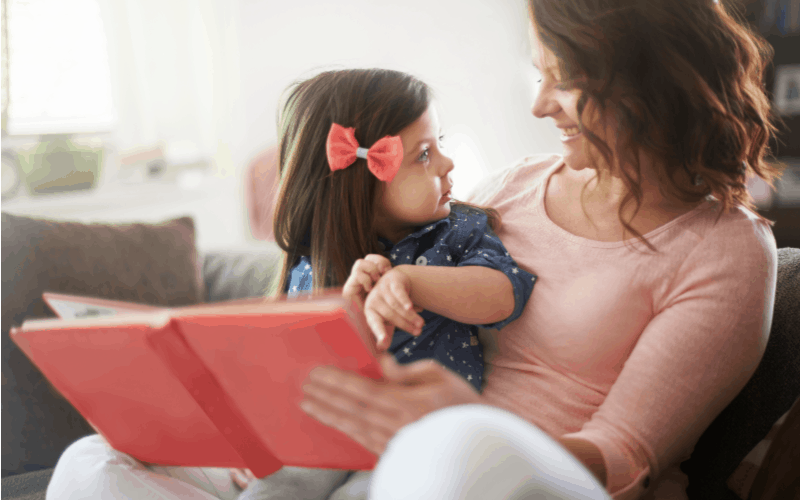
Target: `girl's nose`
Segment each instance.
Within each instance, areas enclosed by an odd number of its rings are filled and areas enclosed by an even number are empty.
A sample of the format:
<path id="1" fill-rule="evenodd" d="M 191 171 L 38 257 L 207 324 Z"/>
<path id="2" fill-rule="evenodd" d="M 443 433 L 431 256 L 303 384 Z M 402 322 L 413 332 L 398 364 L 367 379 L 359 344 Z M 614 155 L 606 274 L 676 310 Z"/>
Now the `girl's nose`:
<path id="1" fill-rule="evenodd" d="M 454 168 L 454 163 L 450 157 L 446 155 L 443 155 L 443 160 L 440 169 L 440 176 L 445 176 L 449 174 Z"/>

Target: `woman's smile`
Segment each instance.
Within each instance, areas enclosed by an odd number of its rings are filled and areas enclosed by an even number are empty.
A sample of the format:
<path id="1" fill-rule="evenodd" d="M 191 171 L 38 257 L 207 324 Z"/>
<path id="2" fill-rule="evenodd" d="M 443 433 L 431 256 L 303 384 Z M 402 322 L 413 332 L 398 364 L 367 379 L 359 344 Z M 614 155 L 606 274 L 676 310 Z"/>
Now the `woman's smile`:
<path id="1" fill-rule="evenodd" d="M 560 128 L 561 132 L 560 140 L 563 142 L 571 141 L 577 139 L 581 134 L 579 127 L 566 127 L 564 128 Z"/>

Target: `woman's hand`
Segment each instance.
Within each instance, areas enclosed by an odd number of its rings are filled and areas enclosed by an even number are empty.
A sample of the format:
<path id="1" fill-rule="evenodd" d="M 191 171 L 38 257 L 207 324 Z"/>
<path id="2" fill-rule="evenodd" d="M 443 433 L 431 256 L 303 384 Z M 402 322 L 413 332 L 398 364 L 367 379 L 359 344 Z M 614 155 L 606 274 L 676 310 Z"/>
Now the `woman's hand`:
<path id="1" fill-rule="evenodd" d="M 252 472 L 248 469 L 234 468 L 229 469 L 231 479 L 232 479 L 237 486 L 243 490 L 246 489 L 249 483 L 257 479 Z"/>
<path id="2" fill-rule="evenodd" d="M 415 308 L 410 298 L 412 282 L 408 276 L 397 267 L 386 272 L 377 282 L 367 296 L 364 309 L 366 320 L 377 340 L 377 349 L 382 350 L 388 349 L 391 343 L 394 327 L 400 328 L 416 336 L 421 334 L 424 321 L 418 313 L 421 309 Z"/>
<path id="3" fill-rule="evenodd" d="M 388 443 L 401 428 L 438 409 L 461 404 L 480 403 L 480 397 L 471 385 L 457 375 L 433 360 L 425 360 L 399 366 L 391 355 L 383 355 L 380 360 L 385 378 L 379 382 L 351 372 L 328 366 L 315 368 L 310 374 L 303 387 L 306 397 L 301 403 L 302 410 L 319 421 L 346 434 L 372 452 L 379 455 L 385 450 Z"/>
<path id="4" fill-rule="evenodd" d="M 391 262 L 386 258 L 377 254 L 369 254 L 363 259 L 358 259 L 351 269 L 351 273 L 344 285 L 342 291 L 342 295 L 346 298 L 356 301 L 363 310 L 367 295 L 373 288 L 374 284 L 387 272 L 392 269 Z"/>

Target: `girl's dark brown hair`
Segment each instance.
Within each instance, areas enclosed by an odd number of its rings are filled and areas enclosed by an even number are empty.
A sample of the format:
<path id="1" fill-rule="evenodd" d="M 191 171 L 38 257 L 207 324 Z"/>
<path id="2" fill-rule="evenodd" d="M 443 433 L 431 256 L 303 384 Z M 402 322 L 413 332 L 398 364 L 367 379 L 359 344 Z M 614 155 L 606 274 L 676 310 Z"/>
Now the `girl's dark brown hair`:
<path id="1" fill-rule="evenodd" d="M 721 203 L 722 213 L 735 205 L 752 208 L 752 200 L 745 186 L 747 176 L 757 175 L 771 184 L 780 172 L 778 167 L 765 161 L 769 137 L 776 132 L 769 101 L 763 87 L 764 71 L 772 56 L 772 48 L 746 25 L 741 12 L 713 0 L 529 0 L 529 12 L 538 38 L 557 57 L 563 89 L 579 89 L 578 110 L 581 130 L 608 164 L 619 168 L 630 191 L 619 208 L 619 218 L 626 230 L 653 248 L 623 215 L 625 207 L 634 203 L 634 216 L 642 204 L 640 152 L 665 160 L 665 168 L 659 173 L 662 191 L 686 202 L 698 202 L 710 194 Z M 612 147 L 586 128 L 584 111 L 591 102 L 594 116 L 611 114 L 617 126 L 615 143 Z"/>
<path id="2" fill-rule="evenodd" d="M 419 118 L 429 108 L 432 93 L 425 83 L 406 73 L 382 69 L 351 69 L 324 72 L 312 78 L 294 84 L 287 89 L 278 121 L 281 184 L 274 216 L 274 232 L 277 243 L 284 252 L 281 271 L 271 286 L 271 294 L 282 293 L 291 269 L 301 255 L 310 256 L 314 290 L 343 285 L 355 261 L 371 253 L 382 253 L 374 223 L 374 203 L 381 192 L 381 182 L 368 170 L 364 159 L 358 159 L 347 168 L 334 172 L 330 170 L 325 149 L 327 136 L 332 123 L 354 128 L 356 139 L 361 147 L 369 148 L 378 140 L 388 135 L 396 135 Z"/>

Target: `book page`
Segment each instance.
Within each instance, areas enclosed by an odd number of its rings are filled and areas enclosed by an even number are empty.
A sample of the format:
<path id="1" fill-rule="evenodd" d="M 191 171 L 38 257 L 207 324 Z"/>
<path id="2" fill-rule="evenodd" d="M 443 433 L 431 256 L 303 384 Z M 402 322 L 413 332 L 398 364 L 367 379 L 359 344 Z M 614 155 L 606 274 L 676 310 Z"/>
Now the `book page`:
<path id="1" fill-rule="evenodd" d="M 99 306 L 84 303 L 55 299 L 51 299 L 48 304 L 60 319 L 73 319 L 94 317 L 103 316 L 113 316 L 119 314 L 120 310 L 112 308 Z"/>
<path id="2" fill-rule="evenodd" d="M 60 319 L 69 320 L 114 316 L 124 314 L 161 311 L 163 308 L 138 303 L 66 294 L 50 292 L 44 292 L 42 296 L 44 300 Z"/>

